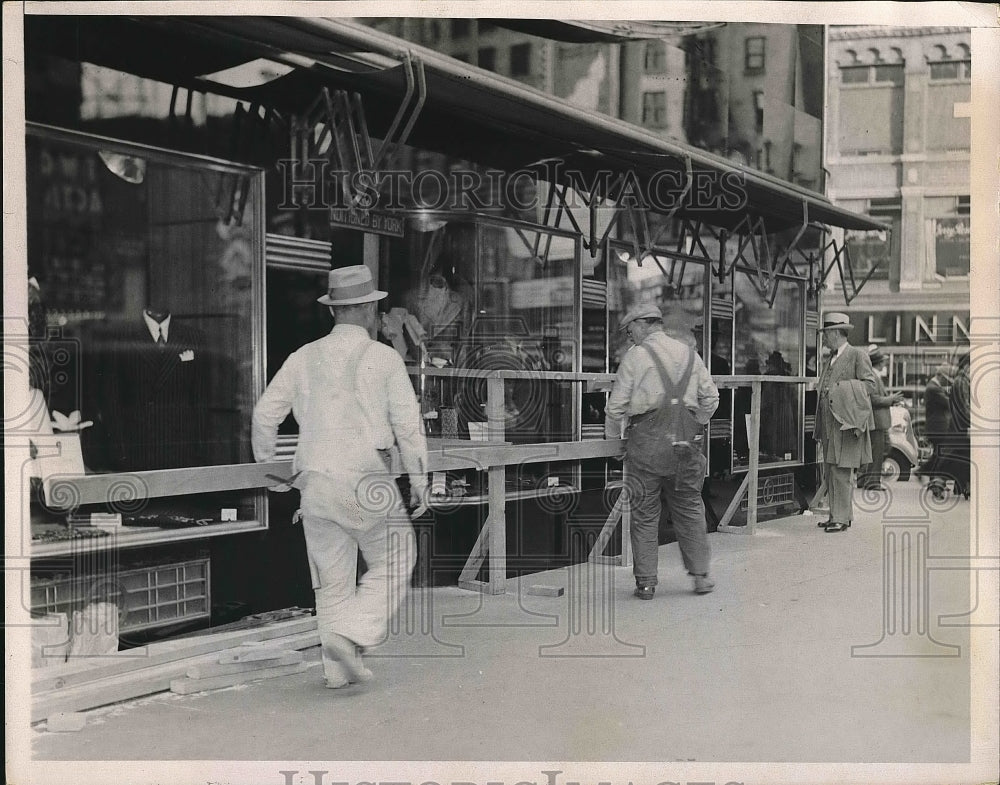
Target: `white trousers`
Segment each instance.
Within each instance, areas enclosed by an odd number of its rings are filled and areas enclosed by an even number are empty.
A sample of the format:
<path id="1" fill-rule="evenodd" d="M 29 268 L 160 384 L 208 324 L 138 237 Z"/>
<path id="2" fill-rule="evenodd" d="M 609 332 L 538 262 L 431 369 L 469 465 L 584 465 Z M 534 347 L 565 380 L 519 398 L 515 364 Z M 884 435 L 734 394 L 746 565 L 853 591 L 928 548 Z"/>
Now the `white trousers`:
<path id="1" fill-rule="evenodd" d="M 313 515 L 304 515 L 303 523 L 315 597 L 317 621 L 321 640 L 325 645 L 332 635 L 341 635 L 364 647 L 376 646 L 387 638 L 389 622 L 405 599 L 416 558 L 415 538 L 407 512 L 399 504 L 385 517 L 335 521 Z M 357 555 L 359 547 L 367 565 L 367 572 L 357 582 Z M 328 678 L 336 678 L 337 672 L 323 653 L 324 669 Z"/>

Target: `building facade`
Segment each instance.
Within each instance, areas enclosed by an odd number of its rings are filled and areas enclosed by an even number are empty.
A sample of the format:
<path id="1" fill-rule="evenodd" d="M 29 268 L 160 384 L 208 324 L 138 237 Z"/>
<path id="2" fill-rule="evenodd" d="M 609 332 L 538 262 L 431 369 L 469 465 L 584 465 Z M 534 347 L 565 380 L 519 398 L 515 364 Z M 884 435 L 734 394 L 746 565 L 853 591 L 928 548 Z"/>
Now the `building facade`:
<path id="1" fill-rule="evenodd" d="M 970 302 L 970 254 L 971 32 L 967 28 L 941 27 L 907 28 L 848 26 L 829 29 L 827 166 L 830 174 L 827 196 L 840 205 L 866 212 L 891 226 L 892 232 L 847 232 L 855 275 L 864 276 L 875 266 L 871 279 L 848 309 L 859 328 L 858 340 L 882 346 L 890 357 L 890 384 L 918 393 L 937 364 L 967 348 Z"/>

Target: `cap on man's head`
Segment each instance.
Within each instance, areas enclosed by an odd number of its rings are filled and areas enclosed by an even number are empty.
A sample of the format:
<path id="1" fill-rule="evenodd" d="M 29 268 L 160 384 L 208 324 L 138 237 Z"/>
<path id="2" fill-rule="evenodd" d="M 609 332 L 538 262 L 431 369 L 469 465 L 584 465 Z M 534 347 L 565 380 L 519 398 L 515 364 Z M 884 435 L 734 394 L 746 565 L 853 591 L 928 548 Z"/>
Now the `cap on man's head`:
<path id="1" fill-rule="evenodd" d="M 631 323 L 640 319 L 658 319 L 662 320 L 663 315 L 658 306 L 650 304 L 645 304 L 634 307 L 623 316 L 619 325 L 619 330 L 623 330 Z"/>
<path id="2" fill-rule="evenodd" d="M 822 327 L 820 329 L 821 331 L 832 330 L 841 330 L 845 332 L 850 331 L 852 327 L 849 316 L 841 312 L 829 312 L 824 314 Z"/>
<path id="3" fill-rule="evenodd" d="M 364 265 L 354 265 L 331 270 L 328 275 L 328 292 L 316 300 L 321 304 L 331 306 L 360 304 L 380 300 L 386 297 L 389 293 L 375 289 L 370 269 Z"/>
<path id="4" fill-rule="evenodd" d="M 886 358 L 877 345 L 872 344 L 868 347 L 867 351 L 870 361 L 873 366 L 877 365 L 885 360 Z"/>

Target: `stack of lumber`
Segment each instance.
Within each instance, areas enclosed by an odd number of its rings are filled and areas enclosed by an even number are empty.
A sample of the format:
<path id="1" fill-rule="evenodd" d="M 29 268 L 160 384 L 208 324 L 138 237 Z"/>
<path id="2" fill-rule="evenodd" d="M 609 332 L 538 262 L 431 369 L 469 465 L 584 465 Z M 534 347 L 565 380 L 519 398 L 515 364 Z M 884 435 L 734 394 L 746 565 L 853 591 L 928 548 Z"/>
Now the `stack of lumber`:
<path id="1" fill-rule="evenodd" d="M 306 665 L 301 659 L 301 650 L 320 645 L 315 618 L 309 617 L 277 622 L 257 628 L 161 642 L 107 656 L 92 657 L 36 670 L 32 677 L 32 701 L 31 722 L 36 723 L 58 713 L 82 711 L 171 689 L 176 681 L 179 690 L 191 692 L 304 670 Z M 199 689 L 187 689 L 188 681 L 201 683 Z M 229 684 L 209 680 L 235 677 Z M 219 671 L 223 665 L 237 667 Z"/>
<path id="2" fill-rule="evenodd" d="M 306 668 L 303 654 L 299 651 L 261 642 L 253 642 L 234 649 L 226 650 L 212 663 L 191 666 L 186 672 L 185 677 L 172 680 L 169 688 L 173 693 L 185 694 L 226 687 L 261 679 L 272 678 L 302 671 Z"/>

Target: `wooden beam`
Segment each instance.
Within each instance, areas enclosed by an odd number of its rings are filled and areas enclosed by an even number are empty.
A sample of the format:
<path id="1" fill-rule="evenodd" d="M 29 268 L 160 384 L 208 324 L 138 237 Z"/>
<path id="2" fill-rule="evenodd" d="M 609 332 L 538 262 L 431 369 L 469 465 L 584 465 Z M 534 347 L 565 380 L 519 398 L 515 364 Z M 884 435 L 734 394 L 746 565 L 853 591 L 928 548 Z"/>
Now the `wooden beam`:
<path id="1" fill-rule="evenodd" d="M 718 527 L 718 531 L 729 532 L 736 532 L 741 531 L 746 527 L 730 526 L 729 524 L 738 509 L 741 500 L 748 486 L 749 480 L 749 473 L 744 476 L 740 485 L 721 518 Z"/>
<path id="2" fill-rule="evenodd" d="M 218 651 L 204 654 L 137 670 L 73 687 L 34 695 L 31 708 L 31 723 L 40 722 L 56 712 L 83 711 L 101 706 L 169 690 L 171 681 L 184 676 L 190 667 L 212 664 L 218 660 Z M 290 636 L 281 641 L 284 648 L 297 650 L 318 646 L 320 642 L 318 630 Z"/>
<path id="3" fill-rule="evenodd" d="M 504 594 L 506 585 L 506 466 L 502 464 L 491 465 L 488 471 L 489 537 L 489 576 L 490 594 Z M 503 378 L 491 377 L 487 383 L 487 410 L 489 438 L 495 440 L 503 440 L 505 436 L 505 383 Z"/>
<path id="4" fill-rule="evenodd" d="M 624 486 L 611 510 L 599 535 L 592 548 L 587 560 L 592 563 L 606 563 L 621 564 L 621 556 L 605 556 L 604 551 L 622 517 L 625 497 L 625 491 Z"/>
<path id="5" fill-rule="evenodd" d="M 759 454 L 760 409 L 761 401 L 761 382 L 755 380 L 752 384 L 751 415 L 749 441 L 750 463 L 748 475 L 748 511 L 746 528 L 748 534 L 753 535 L 757 521 L 758 498 Z"/>
<path id="6" fill-rule="evenodd" d="M 254 629 L 203 635 L 160 642 L 98 658 L 90 657 L 80 661 L 34 669 L 32 673 L 32 693 L 37 694 L 85 684 L 155 666 L 187 659 L 204 654 L 216 653 L 251 642 L 274 640 L 274 645 L 288 648 L 285 637 L 314 632 L 317 628 L 316 618 L 308 617 L 274 623 Z"/>

